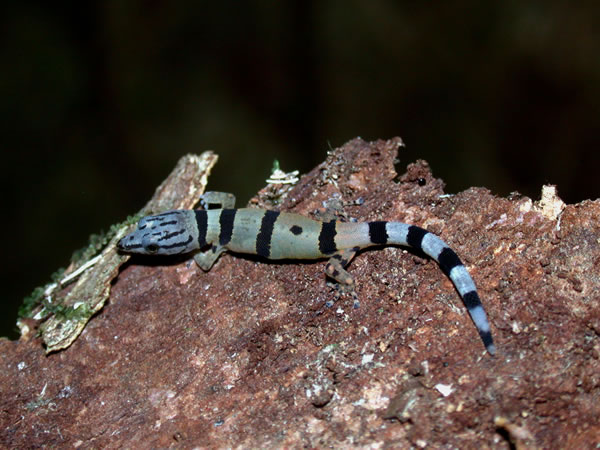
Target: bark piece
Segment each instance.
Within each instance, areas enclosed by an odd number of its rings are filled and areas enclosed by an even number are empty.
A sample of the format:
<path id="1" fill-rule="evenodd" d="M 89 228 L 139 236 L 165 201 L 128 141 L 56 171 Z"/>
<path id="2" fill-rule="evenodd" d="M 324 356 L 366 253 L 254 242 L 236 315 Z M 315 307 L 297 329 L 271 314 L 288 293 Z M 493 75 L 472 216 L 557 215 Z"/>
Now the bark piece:
<path id="1" fill-rule="evenodd" d="M 126 255 L 117 253 L 116 245 L 118 241 L 133 229 L 134 225 L 123 225 L 116 233 L 102 253 L 93 260 L 93 264 L 80 275 L 73 287 L 69 287 L 66 296 L 56 295 L 55 302 L 59 302 L 62 308 L 66 308 L 70 313 L 54 314 L 45 320 L 41 327 L 42 337 L 48 353 L 69 347 L 81 333 L 92 316 L 102 309 L 109 296 L 112 280 L 116 277 L 119 267 L 130 258 Z M 217 155 L 209 151 L 199 155 L 187 155 L 181 158 L 172 172 L 156 191 L 153 197 L 139 213 L 144 215 L 174 209 L 190 209 L 197 203 L 206 185 L 208 176 L 217 159 Z M 77 268 L 71 267 L 66 276 Z M 39 312 L 44 316 L 43 310 Z"/>

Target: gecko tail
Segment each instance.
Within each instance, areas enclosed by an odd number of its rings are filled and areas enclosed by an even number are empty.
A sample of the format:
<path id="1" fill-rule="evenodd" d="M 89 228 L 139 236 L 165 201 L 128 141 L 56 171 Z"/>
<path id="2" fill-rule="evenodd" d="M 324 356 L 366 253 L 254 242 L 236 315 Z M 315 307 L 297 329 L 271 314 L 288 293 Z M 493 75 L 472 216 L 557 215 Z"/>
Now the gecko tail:
<path id="1" fill-rule="evenodd" d="M 456 253 L 444 242 L 434 234 L 420 227 L 397 222 L 377 222 L 380 224 L 370 228 L 380 231 L 377 237 L 380 241 L 384 238 L 380 235 L 385 231 L 385 237 L 388 244 L 396 244 L 409 246 L 422 251 L 436 261 L 444 273 L 450 278 L 462 299 L 487 351 L 493 356 L 497 352 L 492 336 L 489 322 L 473 281 L 466 268 Z"/>

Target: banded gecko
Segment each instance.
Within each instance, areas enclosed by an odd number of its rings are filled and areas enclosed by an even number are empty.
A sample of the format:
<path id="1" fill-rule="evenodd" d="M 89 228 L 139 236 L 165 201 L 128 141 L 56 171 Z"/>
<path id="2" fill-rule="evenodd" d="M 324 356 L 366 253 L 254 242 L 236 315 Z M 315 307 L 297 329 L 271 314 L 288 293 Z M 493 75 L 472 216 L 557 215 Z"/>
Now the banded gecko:
<path id="1" fill-rule="evenodd" d="M 270 260 L 287 259 L 317 259 L 330 258 L 325 268 L 326 274 L 348 290 L 354 292 L 354 279 L 345 269 L 358 251 L 371 246 L 396 245 L 407 246 L 420 250 L 435 260 L 457 289 L 488 352 L 493 355 L 496 350 L 492 337 L 489 324 L 472 278 L 456 253 L 437 236 L 420 227 L 399 222 L 378 221 L 362 222 L 318 221 L 297 214 L 254 208 L 234 209 L 235 197 L 231 194 L 219 192 L 206 192 L 200 202 L 205 209 L 189 210 L 175 210 L 142 218 L 139 222 L 136 230 L 118 241 L 118 249 L 128 253 L 170 255 L 194 252 L 194 261 L 205 271 L 209 271 L 223 251 L 229 250 L 235 253 L 255 254 Z M 209 209 L 209 205 L 216 205 L 220 209 Z"/>

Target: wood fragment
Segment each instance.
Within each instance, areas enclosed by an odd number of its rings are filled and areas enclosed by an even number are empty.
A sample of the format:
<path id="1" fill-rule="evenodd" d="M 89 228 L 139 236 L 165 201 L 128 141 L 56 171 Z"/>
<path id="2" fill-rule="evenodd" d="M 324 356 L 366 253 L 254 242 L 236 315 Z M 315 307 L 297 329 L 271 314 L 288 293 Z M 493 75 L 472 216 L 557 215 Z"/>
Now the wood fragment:
<path id="1" fill-rule="evenodd" d="M 46 354 L 67 348 L 76 340 L 92 316 L 103 307 L 110 294 L 111 281 L 116 277 L 120 266 L 128 260 L 130 256 L 118 253 L 116 247 L 117 242 L 134 228 L 134 225 L 124 225 L 113 237 L 94 265 L 82 273 L 74 286 L 62 300 L 61 305 L 72 309 L 74 313 L 67 316 L 53 314 L 41 326 L 43 340 L 46 346 Z M 207 150 L 200 155 L 188 154 L 180 159 L 172 172 L 158 188 L 152 198 L 139 212 L 145 215 L 175 209 L 190 209 L 194 207 L 205 189 L 209 175 L 218 158 L 216 154 Z"/>

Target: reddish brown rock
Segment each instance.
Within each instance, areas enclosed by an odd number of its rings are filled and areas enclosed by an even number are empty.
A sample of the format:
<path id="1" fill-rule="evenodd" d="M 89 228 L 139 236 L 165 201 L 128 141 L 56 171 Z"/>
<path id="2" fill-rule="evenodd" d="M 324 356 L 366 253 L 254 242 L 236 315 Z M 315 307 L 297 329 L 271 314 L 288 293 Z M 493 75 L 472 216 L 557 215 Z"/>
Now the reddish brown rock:
<path id="1" fill-rule="evenodd" d="M 225 447 L 312 447 L 364 445 L 509 448 L 509 444 L 543 448 L 592 447 L 600 442 L 600 203 L 592 200 L 564 207 L 548 188 L 540 205 L 525 197 L 497 198 L 481 187 L 445 197 L 441 180 L 434 179 L 425 161 L 410 164 L 397 181 L 394 165 L 400 139 L 367 143 L 357 138 L 328 155 L 327 161 L 302 178 L 281 204 L 281 208 L 309 215 L 333 198 L 346 202 L 362 197 L 365 204 L 344 206 L 346 216 L 360 220 L 399 220 L 419 225 L 437 233 L 455 249 L 470 270 L 488 312 L 498 349 L 497 357 L 487 355 L 456 291 L 434 262 L 400 248 L 364 251 L 350 265 L 362 306 L 354 311 L 350 296 L 342 297 L 332 309 L 324 306 L 334 293 L 325 283 L 324 262 L 270 264 L 253 257 L 224 255 L 208 274 L 186 260 L 132 258 L 115 281 L 109 302 L 90 322 L 77 341 L 66 350 L 46 356 L 39 339 L 1 342 L 0 399 L 0 441 L 3 447 Z M 276 188 L 270 186 L 251 203 L 268 206 Z"/>

